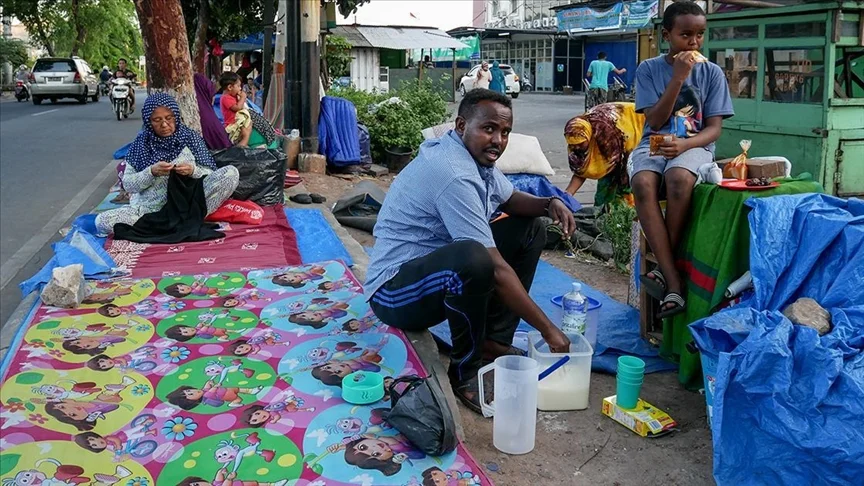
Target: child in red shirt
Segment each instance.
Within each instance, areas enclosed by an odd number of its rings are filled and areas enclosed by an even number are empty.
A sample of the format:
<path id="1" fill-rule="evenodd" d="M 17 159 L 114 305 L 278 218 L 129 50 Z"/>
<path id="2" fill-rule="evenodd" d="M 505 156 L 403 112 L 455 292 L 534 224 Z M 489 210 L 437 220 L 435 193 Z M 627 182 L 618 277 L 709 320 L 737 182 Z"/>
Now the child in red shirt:
<path id="1" fill-rule="evenodd" d="M 223 92 L 220 101 L 220 106 L 226 130 L 232 143 L 239 147 L 248 147 L 249 140 L 252 132 L 252 121 L 246 105 L 247 94 L 243 91 L 241 79 L 236 73 L 228 72 L 222 75 L 220 82 Z"/>

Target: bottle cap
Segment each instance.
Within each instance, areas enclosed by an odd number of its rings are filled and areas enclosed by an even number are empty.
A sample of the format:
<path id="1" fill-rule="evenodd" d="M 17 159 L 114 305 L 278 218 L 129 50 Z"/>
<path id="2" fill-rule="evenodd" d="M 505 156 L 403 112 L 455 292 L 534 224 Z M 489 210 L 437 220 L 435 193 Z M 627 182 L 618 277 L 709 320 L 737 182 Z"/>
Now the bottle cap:
<path id="1" fill-rule="evenodd" d="M 577 282 L 573 282 L 572 284 L 573 290 L 576 292 L 580 292 L 581 294 L 582 284 L 578 282 Z"/>

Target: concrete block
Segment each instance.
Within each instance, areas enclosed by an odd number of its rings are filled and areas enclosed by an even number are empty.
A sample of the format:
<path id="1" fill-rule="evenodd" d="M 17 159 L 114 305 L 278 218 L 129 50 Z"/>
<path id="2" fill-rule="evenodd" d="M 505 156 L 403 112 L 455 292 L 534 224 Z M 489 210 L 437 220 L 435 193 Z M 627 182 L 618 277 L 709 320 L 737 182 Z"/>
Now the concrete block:
<path id="1" fill-rule="evenodd" d="M 79 264 L 74 264 L 63 267 L 54 268 L 52 272 L 52 278 L 46 285 L 41 294 L 41 298 L 43 303 L 48 306 L 63 308 L 77 308 L 85 297 L 87 293 L 85 280 L 83 274 L 83 265 Z"/>
<path id="2" fill-rule="evenodd" d="M 324 155 L 311 153 L 301 153 L 298 157 L 298 170 L 302 173 L 311 173 L 326 174 L 326 158 Z"/>

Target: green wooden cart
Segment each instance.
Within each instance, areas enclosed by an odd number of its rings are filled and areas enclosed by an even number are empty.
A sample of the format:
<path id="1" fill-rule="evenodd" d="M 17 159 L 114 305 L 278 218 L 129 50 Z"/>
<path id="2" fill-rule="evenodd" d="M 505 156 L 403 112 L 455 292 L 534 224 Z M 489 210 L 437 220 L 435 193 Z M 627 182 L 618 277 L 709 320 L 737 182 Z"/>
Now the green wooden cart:
<path id="1" fill-rule="evenodd" d="M 845 197 L 864 195 L 864 19 L 864 1 L 842 2 L 838 1 L 710 14 L 703 52 L 709 59 L 722 67 L 728 79 L 736 115 L 724 122 L 722 135 L 717 145 L 717 158 L 733 157 L 740 153 L 739 140 L 753 140 L 749 156 L 785 156 L 793 163 L 793 176 L 808 171 L 823 185 L 827 193 Z M 657 21 L 658 38 L 661 27 Z"/>

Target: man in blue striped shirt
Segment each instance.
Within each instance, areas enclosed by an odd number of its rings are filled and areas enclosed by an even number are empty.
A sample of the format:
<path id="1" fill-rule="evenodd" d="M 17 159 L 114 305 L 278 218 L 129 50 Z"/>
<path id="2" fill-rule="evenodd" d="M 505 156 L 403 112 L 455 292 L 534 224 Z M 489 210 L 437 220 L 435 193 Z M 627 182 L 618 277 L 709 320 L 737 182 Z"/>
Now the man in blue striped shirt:
<path id="1" fill-rule="evenodd" d="M 475 89 L 466 94 L 460 104 L 455 130 L 422 145 L 418 155 L 396 178 L 382 207 L 374 230 L 375 240 L 366 286 L 373 311 L 384 323 L 403 330 L 423 330 L 448 319 L 452 338 L 449 374 L 456 396 L 472 410 L 480 413 L 480 399 L 477 392 L 477 372 L 483 361 L 507 354 L 525 354 L 511 345 L 520 317 L 540 331 L 554 351 L 569 351 L 569 340 L 528 296 L 540 255 L 545 244 L 545 228 L 537 217 L 547 215 L 560 224 L 569 237 L 575 226 L 572 214 L 560 200 L 553 198 L 538 198 L 516 190 L 494 164 L 506 148 L 512 127 L 511 100 L 504 95 L 485 89 Z M 509 216 L 490 224 L 491 217 L 500 210 Z"/>

